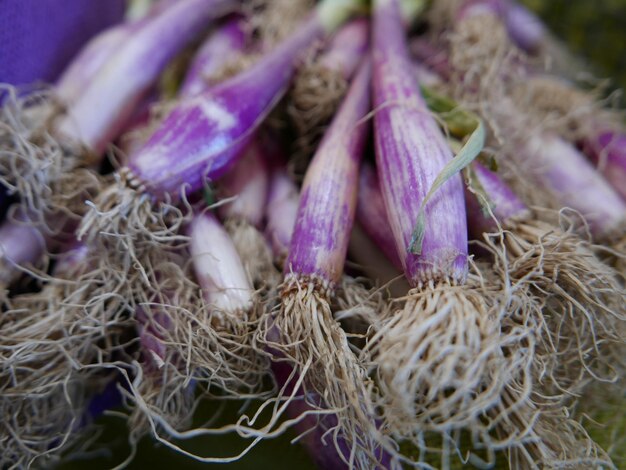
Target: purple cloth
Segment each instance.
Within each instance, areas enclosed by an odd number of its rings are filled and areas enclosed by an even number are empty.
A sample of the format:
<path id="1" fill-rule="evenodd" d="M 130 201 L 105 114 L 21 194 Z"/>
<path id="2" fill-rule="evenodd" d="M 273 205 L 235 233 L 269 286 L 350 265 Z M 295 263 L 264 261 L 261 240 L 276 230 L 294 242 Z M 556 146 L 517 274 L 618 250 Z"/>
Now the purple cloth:
<path id="1" fill-rule="evenodd" d="M 121 20 L 125 11 L 126 0 L 0 0 L 0 82 L 22 85 L 37 81 L 53 82 L 72 58 L 89 39 L 101 30 Z"/>

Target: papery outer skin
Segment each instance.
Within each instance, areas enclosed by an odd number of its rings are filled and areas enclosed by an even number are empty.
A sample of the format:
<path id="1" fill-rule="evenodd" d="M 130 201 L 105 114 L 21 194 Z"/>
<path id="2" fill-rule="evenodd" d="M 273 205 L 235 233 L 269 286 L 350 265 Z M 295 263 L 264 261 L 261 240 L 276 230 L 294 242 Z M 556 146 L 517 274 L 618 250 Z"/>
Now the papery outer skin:
<path id="1" fill-rule="evenodd" d="M 197 279 L 208 302 L 218 310 L 231 312 L 240 311 L 247 311 L 252 305 L 253 288 L 248 279 L 244 267 L 232 241 L 225 230 L 213 215 L 205 212 L 194 216 L 189 228 L 190 244 L 190 250 Z"/>
<path id="2" fill-rule="evenodd" d="M 233 201 L 226 203 L 219 208 L 220 218 L 225 219 L 231 218 L 245 221 L 258 228 L 262 225 L 269 187 L 269 169 L 263 154 L 263 148 L 255 139 L 232 170 L 220 180 L 220 187 L 224 190 L 223 198 L 235 197 Z"/>
<path id="3" fill-rule="evenodd" d="M 504 229 L 510 228 L 515 221 L 529 219 L 531 215 L 530 210 L 523 202 L 497 174 L 489 170 L 477 161 L 472 163 L 472 175 L 492 205 L 491 210 L 493 214 Z M 476 195 L 466 190 L 466 205 L 469 228 L 475 238 L 479 238 L 484 233 L 491 233 L 497 231 L 498 225 L 491 215 L 483 213 L 482 207 Z"/>
<path id="4" fill-rule="evenodd" d="M 363 57 L 367 52 L 369 44 L 369 21 L 364 18 L 359 18 L 351 21 L 341 28 L 331 40 L 325 51 L 321 55 L 319 61 L 321 65 L 328 69 L 339 71 L 344 79 L 348 80 L 356 70 Z"/>
<path id="5" fill-rule="evenodd" d="M 411 254 L 409 250 L 421 203 L 436 177 L 453 156 L 440 130 L 420 94 L 409 57 L 397 3 L 393 0 L 376 0 L 374 4 L 373 37 L 373 71 L 375 144 L 378 173 L 390 223 L 396 242 L 397 249 L 410 285 L 416 286 L 431 279 L 445 279 L 463 283 L 467 272 L 467 231 L 463 187 L 460 174 L 451 178 L 435 193 L 426 206 L 425 215 L 425 232 L 421 255 Z"/>
<path id="6" fill-rule="evenodd" d="M 325 134 L 309 166 L 302 186 L 296 223 L 289 250 L 288 258 L 284 270 L 286 275 L 292 272 L 299 276 L 314 276 L 335 284 L 341 279 L 356 207 L 359 168 L 369 127 L 368 121 L 360 122 L 370 110 L 370 84 L 371 68 L 369 59 L 365 59 L 358 71 L 342 104 Z"/>
<path id="7" fill-rule="evenodd" d="M 68 116 L 58 124 L 57 133 L 73 142 L 80 142 L 96 154 L 101 154 L 108 143 L 116 137 L 125 124 L 138 102 L 173 57 L 184 47 L 200 34 L 210 21 L 223 15 L 234 9 L 239 3 L 235 0 L 185 0 L 177 3 L 152 19 L 128 39 L 118 53 L 111 57 L 83 93 L 79 100 L 68 109 Z"/>
<path id="8" fill-rule="evenodd" d="M 289 176 L 284 167 L 277 167 L 272 172 L 266 208 L 266 223 L 265 234 L 271 248 L 275 260 L 282 261 L 286 259 L 288 252 L 297 217 L 299 202 L 299 193 L 296 185 Z"/>
<path id="9" fill-rule="evenodd" d="M 215 179 L 221 177 L 236 161 L 253 137 L 256 129 L 286 91 L 294 71 L 294 62 L 299 53 L 324 32 L 318 18 L 315 14 L 292 36 L 247 71 L 219 84 L 206 92 L 180 103 L 165 119 L 159 128 L 139 151 L 131 157 L 128 166 L 134 176 L 143 183 L 150 194 L 158 199 L 167 196 L 178 197 L 183 188 L 191 192 L 201 188 L 205 179 Z"/>
<path id="10" fill-rule="evenodd" d="M 540 19 L 531 12 L 524 6 L 510 0 L 504 13 L 504 20 L 510 39 L 521 49 L 528 53 L 532 54 L 538 52 L 546 40 L 547 31 Z"/>
<path id="11" fill-rule="evenodd" d="M 519 165 L 524 165 L 532 171 L 536 183 L 544 186 L 549 190 L 560 206 L 573 208 L 585 217 L 595 238 L 599 240 L 612 235 L 626 220 L 626 204 L 594 167 L 573 145 L 554 135 L 548 134 L 534 134 L 511 156 L 520 159 Z"/>
<path id="12" fill-rule="evenodd" d="M 39 230 L 28 223 L 28 218 L 17 214 L 15 221 L 8 217 L 0 226 L 0 282 L 7 284 L 11 282 L 18 271 L 18 266 L 22 266 L 35 263 L 40 259 L 44 252 L 46 244 L 45 239 Z"/>
<path id="13" fill-rule="evenodd" d="M 587 138 L 583 143 L 583 148 L 585 152 L 593 161 L 598 169 L 616 191 L 619 193 L 623 200 L 626 200 L 626 134 L 610 131 L 600 131 L 593 137 Z"/>
<path id="14" fill-rule="evenodd" d="M 357 220 L 360 224 L 365 232 L 375 243 L 388 259 L 399 271 L 403 271 L 403 266 L 397 251 L 395 239 L 389 221 L 378 177 L 374 168 L 365 164 L 361 167 L 359 180 L 358 199 L 356 213 Z"/>
<path id="15" fill-rule="evenodd" d="M 208 80 L 215 74 L 235 55 L 245 49 L 246 37 L 243 20 L 239 17 L 231 17 L 224 24 L 219 26 L 206 40 L 195 55 L 185 77 L 179 93 L 183 98 L 199 94 L 207 90 L 211 84 Z"/>

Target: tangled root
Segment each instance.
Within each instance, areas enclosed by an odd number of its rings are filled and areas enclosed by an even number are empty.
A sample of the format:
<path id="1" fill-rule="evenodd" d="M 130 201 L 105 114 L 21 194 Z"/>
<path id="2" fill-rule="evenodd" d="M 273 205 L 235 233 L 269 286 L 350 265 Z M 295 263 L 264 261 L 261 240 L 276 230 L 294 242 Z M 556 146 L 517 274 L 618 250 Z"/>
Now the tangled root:
<path id="1" fill-rule="evenodd" d="M 171 380 L 181 379 L 187 384 L 194 382 L 209 388 L 216 387 L 221 393 L 236 397 L 260 392 L 264 377 L 269 373 L 269 361 L 267 355 L 255 347 L 253 339 L 259 322 L 261 306 L 256 300 L 247 311 L 221 311 L 205 301 L 200 289 L 191 278 L 190 268 L 181 267 L 178 262 L 163 262 L 154 269 L 153 295 L 149 298 L 144 291 L 138 294 L 138 305 L 146 319 L 142 328 L 148 330 L 160 343 L 158 350 L 160 368 L 167 362 L 175 366 L 170 373 Z M 151 356 L 156 357 L 152 351 Z"/>
<path id="2" fill-rule="evenodd" d="M 347 91 L 348 83 L 339 70 L 330 69 L 311 59 L 299 71 L 291 91 L 290 101 L 288 107 L 288 113 L 295 127 L 298 136 L 296 143 L 297 159 L 303 159 L 302 165 L 296 164 L 302 171 L 306 166 L 308 160 L 314 152 L 325 130 L 338 108 Z"/>
<path id="3" fill-rule="evenodd" d="M 149 261 L 158 259 L 160 253 L 176 250 L 188 242 L 188 237 L 182 234 L 182 227 L 191 220 L 192 211 L 186 200 L 181 201 L 182 209 L 168 201 L 154 203 L 152 199 L 127 171 L 123 169 L 115 175 L 115 182 L 100 193 L 83 219 L 77 231 L 77 236 L 99 254 L 98 267 L 106 276 L 122 279 L 139 276 L 143 278 L 145 285 L 149 283 Z"/>
<path id="4" fill-rule="evenodd" d="M 314 0 L 254 0 L 249 7 L 257 13 L 248 16 L 251 18 L 251 26 L 258 36 L 261 44 L 267 47 L 271 47 L 283 41 L 300 23 L 311 10 L 314 4 Z"/>
<path id="5" fill-rule="evenodd" d="M 531 320 L 531 313 L 523 311 L 525 306 L 512 302 L 510 293 L 505 290 L 500 294 L 489 291 L 472 278 L 472 287 L 450 285 L 446 281 L 410 291 L 403 307 L 386 320 L 370 341 L 369 349 L 378 368 L 380 395 L 377 399 L 385 421 L 396 438 L 407 441 L 423 451 L 426 435 L 439 435 L 450 445 L 459 445 L 455 441 L 462 430 L 471 433 L 473 441 L 488 449 L 497 449 L 499 445 L 494 436 L 496 425 L 509 414 L 512 406 L 521 406 L 528 400 L 534 347 L 534 324 L 521 321 L 516 323 L 507 320 L 512 313 Z M 508 388 L 523 390 L 517 396 L 518 403 L 502 407 L 502 396 Z M 507 436 L 509 446 L 515 441 L 514 436 Z"/>
<path id="6" fill-rule="evenodd" d="M 80 439 L 79 431 L 87 406 L 87 386 L 85 380 L 75 373 L 65 378 L 63 382 L 55 384 L 43 393 L 33 393 L 26 395 L 5 390 L 0 397 L 0 412 L 2 416 L 0 423 L 0 465 L 4 468 L 25 468 L 33 465 L 46 467 L 58 461 L 61 453 Z"/>
<path id="7" fill-rule="evenodd" d="M 616 120 L 609 112 L 603 110 L 595 95 L 581 90 L 561 80 L 547 76 L 537 76 L 516 83 L 512 91 L 512 95 L 517 108 L 521 110 L 533 120 L 542 123 L 542 128 L 554 131 L 571 141 L 576 141 L 587 136 L 591 132 L 590 125 L 600 119 L 608 123 Z"/>
<path id="8" fill-rule="evenodd" d="M 542 400 L 538 404 L 533 403 L 513 409 L 504 422 L 500 423 L 500 430 L 510 434 L 512 428 L 521 433 L 519 441 L 508 451 L 509 468 L 550 469 L 580 469 L 603 467 L 614 468 L 610 458 L 593 440 L 582 426 L 569 416 L 569 412 L 563 407 Z M 540 392 L 533 395 L 541 399 Z"/>
<path id="9" fill-rule="evenodd" d="M 537 220 L 518 223 L 512 230 L 497 235 L 491 234 L 486 235 L 487 246 L 503 263 L 502 267 L 513 280 L 526 285 L 545 307 L 536 320 L 542 331 L 539 335 L 538 355 L 543 357 L 546 378 L 550 378 L 556 387 L 575 393 L 590 378 L 605 381 L 614 381 L 620 369 L 626 338 L 624 334 L 626 323 L 626 294 L 615 271 L 596 257 L 591 244 L 582 240 L 575 234 Z"/>
<path id="10" fill-rule="evenodd" d="M 226 221 L 225 227 L 228 232 L 243 263 L 250 280 L 253 285 L 257 288 L 266 290 L 275 288 L 280 282 L 280 274 L 274 266 L 272 254 L 269 246 L 263 234 L 255 227 L 246 221 L 239 219 L 231 219 Z"/>
<path id="11" fill-rule="evenodd" d="M 608 258 L 607 262 L 611 264 L 619 274 L 623 282 L 626 282 L 626 235 L 623 234 L 623 227 L 622 230 L 622 234 L 616 237 L 611 241 L 609 243 L 611 247 L 610 251 L 600 249 L 599 252 L 603 258 Z"/>
<path id="12" fill-rule="evenodd" d="M 282 294 L 282 305 L 274 317 L 268 315 L 262 327 L 262 341 L 275 355 L 275 361 L 288 363 L 296 369 L 298 376 L 303 378 L 303 396 L 318 396 L 320 403 L 310 403 L 309 405 L 332 417 L 332 423 L 327 432 L 340 455 L 346 455 L 346 450 L 340 447 L 337 440 L 344 441 L 350 449 L 349 454 L 358 468 L 371 468 L 372 463 L 378 460 L 377 452 L 378 444 L 373 411 L 370 406 L 368 388 L 371 384 L 364 366 L 351 348 L 346 335 L 334 318 L 327 297 L 328 286 L 318 279 L 299 280 L 291 274 L 284 283 Z"/>
<path id="13" fill-rule="evenodd" d="M 146 367 L 140 366 L 136 368 L 137 373 L 131 387 L 131 392 L 127 392 L 126 397 L 127 405 L 132 410 L 128 420 L 128 425 L 130 432 L 129 439 L 131 443 L 136 443 L 150 431 L 151 420 L 160 423 L 166 423 L 169 428 L 179 431 L 183 431 L 189 428 L 198 402 L 194 393 L 194 383 L 187 380 L 182 376 L 175 363 L 180 361 L 172 361 L 166 357 L 159 367 L 154 370 L 150 366 Z"/>
<path id="14" fill-rule="evenodd" d="M 48 92 L 18 99 L 16 89 L 9 89 L 7 102 L 3 105 L 0 116 L 0 183 L 8 188 L 10 193 L 18 194 L 23 205 L 36 223 L 57 232 L 60 228 L 47 225 L 54 219 L 63 216 L 77 220 L 85 211 L 84 199 L 94 195 L 100 190 L 102 182 L 97 172 L 88 168 L 93 162 L 92 157 L 83 149 L 76 146 L 67 146 L 55 139 L 48 131 L 49 123 L 59 112 Z"/>
<path id="15" fill-rule="evenodd" d="M 44 395 L 76 371 L 88 366 L 101 365 L 111 360 L 114 355 L 124 347 L 121 338 L 129 325 L 123 300 L 100 290 L 103 280 L 89 269 L 90 262 L 87 257 L 84 264 L 79 262 L 76 270 L 68 270 L 65 274 L 74 278 L 51 278 L 41 291 L 14 297 L 0 319 L 0 365 L 0 392 L 5 384 L 14 393 Z"/>
<path id="16" fill-rule="evenodd" d="M 463 0 L 438 0 L 440 1 L 433 2 L 428 10 L 427 10 L 425 18 L 434 34 L 440 34 L 449 29 L 453 25 L 455 16 L 458 11 L 463 4 Z"/>
<path id="17" fill-rule="evenodd" d="M 334 297 L 332 307 L 336 321 L 340 322 L 353 343 L 366 339 L 371 334 L 370 330 L 377 328 L 382 318 L 388 316 L 389 304 L 386 300 L 382 289 L 369 289 L 361 280 L 344 275 Z"/>
<path id="18" fill-rule="evenodd" d="M 495 102 L 502 96 L 507 94 L 508 81 L 519 71 L 519 54 L 512 48 L 505 28 L 496 16 L 491 13 L 470 15 L 458 23 L 448 38 L 450 52 L 449 56 L 450 64 L 453 70 L 452 81 L 456 87 L 453 94 L 463 100 L 466 105 L 474 103 L 481 107 L 484 103 Z"/>

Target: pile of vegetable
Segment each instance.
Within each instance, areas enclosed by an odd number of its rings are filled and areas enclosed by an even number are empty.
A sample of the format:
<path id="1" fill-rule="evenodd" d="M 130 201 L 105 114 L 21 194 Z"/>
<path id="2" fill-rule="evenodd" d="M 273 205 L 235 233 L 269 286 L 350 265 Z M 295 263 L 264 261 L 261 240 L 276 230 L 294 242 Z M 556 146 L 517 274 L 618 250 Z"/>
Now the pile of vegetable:
<path id="1" fill-rule="evenodd" d="M 528 11 L 511 0 L 162 0 L 137 3 L 128 19 L 90 40 L 56 83 L 29 94 L 5 85 L 0 120 L 0 181 L 6 215 L 0 227 L 1 313 L 0 323 L 0 467 L 46 467 L 97 448 L 98 417 L 105 413 L 125 420 L 132 449 L 144 435 L 199 462 L 235 462 L 261 442 L 292 430 L 320 468 L 573 468 L 617 468 L 623 460 L 626 346 L 626 125 L 601 90 L 589 90 L 586 72 Z M 217 406 L 210 422 L 198 423 L 194 412 L 205 401 L 238 404 L 239 415 L 228 422 Z M 226 457 L 211 446 L 211 435 L 236 434 L 245 445 L 239 454 Z M 199 456 L 184 442 L 205 435 L 207 446 Z"/>

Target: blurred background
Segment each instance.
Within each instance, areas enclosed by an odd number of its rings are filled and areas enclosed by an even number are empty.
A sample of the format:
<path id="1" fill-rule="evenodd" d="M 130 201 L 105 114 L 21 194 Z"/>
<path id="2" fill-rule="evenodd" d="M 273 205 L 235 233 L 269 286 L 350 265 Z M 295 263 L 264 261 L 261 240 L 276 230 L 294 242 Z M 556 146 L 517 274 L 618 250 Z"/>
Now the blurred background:
<path id="1" fill-rule="evenodd" d="M 522 0 L 521 2 L 539 15 L 550 28 L 553 33 L 564 40 L 572 51 L 584 58 L 592 67 L 597 76 L 603 78 L 611 78 L 615 88 L 626 89 L 626 0 Z"/>

